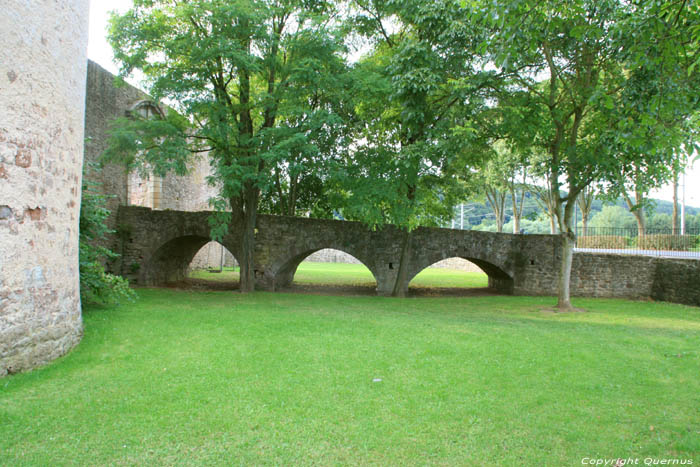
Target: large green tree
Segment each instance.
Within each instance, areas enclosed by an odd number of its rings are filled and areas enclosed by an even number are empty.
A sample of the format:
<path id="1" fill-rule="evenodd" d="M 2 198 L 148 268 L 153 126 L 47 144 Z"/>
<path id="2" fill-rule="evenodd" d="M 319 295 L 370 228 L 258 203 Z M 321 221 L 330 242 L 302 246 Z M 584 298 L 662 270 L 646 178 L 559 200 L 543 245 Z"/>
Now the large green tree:
<path id="1" fill-rule="evenodd" d="M 697 106 L 696 91 L 687 73 L 695 58 L 697 47 L 691 40 L 691 32 L 698 27 L 697 6 L 684 2 L 630 2 L 622 0 L 574 0 L 566 2 L 516 1 L 483 2 L 483 16 L 489 19 L 493 32 L 484 45 L 496 67 L 510 75 L 510 91 L 517 93 L 527 92 L 537 113 L 536 125 L 523 125 L 535 147 L 540 148 L 546 156 L 542 162 L 542 167 L 555 198 L 555 211 L 564 246 L 559 275 L 558 308 L 571 309 L 569 286 L 574 243 L 573 218 L 577 196 L 594 181 L 613 181 L 623 168 L 633 165 L 655 168 L 669 163 L 666 125 L 681 106 Z M 513 135 L 522 141 L 522 134 Z"/>
<path id="2" fill-rule="evenodd" d="M 254 289 L 254 246 L 256 221 L 261 195 L 279 212 L 295 215 L 300 198 L 298 189 L 313 178 L 313 166 L 307 162 L 318 158 L 319 153 L 330 150 L 338 121 L 334 102 L 339 86 L 333 80 L 343 75 L 342 40 L 333 29 L 333 3 L 299 0 L 135 0 L 132 10 L 112 18 L 110 40 L 123 75 L 137 69 L 145 75 L 149 91 L 156 99 L 166 99 L 184 118 L 172 113 L 163 121 L 132 120 L 122 122 L 115 131 L 109 155 L 133 161 L 135 156 L 156 173 L 185 170 L 187 160 L 194 153 L 207 153 L 213 169 L 212 182 L 220 187 L 220 195 L 214 204 L 221 214 L 213 230 L 214 237 L 222 235 L 230 217 L 244 225 L 241 241 L 241 292 Z"/>
<path id="3" fill-rule="evenodd" d="M 484 106 L 484 91 L 492 74 L 477 68 L 474 47 L 478 42 L 477 26 L 465 20 L 458 0 L 420 1 L 357 0 L 352 2 L 349 20 L 355 32 L 367 41 L 370 49 L 355 67 L 358 124 L 353 148 L 339 173 L 340 204 L 346 217 L 363 221 L 373 228 L 390 222 L 403 229 L 402 252 L 393 295 L 404 296 L 412 241 L 411 231 L 420 225 L 441 225 L 451 218 L 452 208 L 460 199 L 463 186 L 455 176 L 472 163 L 468 149 L 472 117 L 477 109 Z"/>

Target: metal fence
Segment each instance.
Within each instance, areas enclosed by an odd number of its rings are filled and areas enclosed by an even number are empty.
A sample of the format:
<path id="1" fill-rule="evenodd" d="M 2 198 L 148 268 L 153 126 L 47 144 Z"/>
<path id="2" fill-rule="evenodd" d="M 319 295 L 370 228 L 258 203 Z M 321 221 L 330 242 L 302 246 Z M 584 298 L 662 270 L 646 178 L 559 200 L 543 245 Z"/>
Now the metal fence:
<path id="1" fill-rule="evenodd" d="M 700 258 L 700 229 L 687 230 L 682 234 L 678 231 L 674 232 L 670 229 L 647 229 L 641 233 L 635 228 L 588 227 L 585 231 L 580 227 L 576 231 L 577 236 L 576 251 L 585 252 L 628 254 L 670 257 Z"/>

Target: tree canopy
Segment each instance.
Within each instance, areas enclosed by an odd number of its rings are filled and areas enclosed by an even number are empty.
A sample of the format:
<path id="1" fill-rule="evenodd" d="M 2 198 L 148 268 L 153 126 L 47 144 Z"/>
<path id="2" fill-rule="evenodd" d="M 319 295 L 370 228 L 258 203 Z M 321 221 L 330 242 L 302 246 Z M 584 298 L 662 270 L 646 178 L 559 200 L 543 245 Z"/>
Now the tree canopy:
<path id="1" fill-rule="evenodd" d="M 112 17 L 110 40 L 124 75 L 137 68 L 146 75 L 149 92 L 157 99 L 167 99 L 183 117 L 170 114 L 165 120 L 121 122 L 108 154 L 132 160 L 137 153 L 153 171 L 185 170 L 187 158 L 196 153 L 207 153 L 214 171 L 211 182 L 220 187 L 220 196 L 213 202 L 225 221 L 234 216 L 246 224 L 242 241 L 241 290 L 248 291 L 254 287 L 253 266 L 254 230 L 261 197 L 270 209 L 279 213 L 296 214 L 299 202 L 306 202 L 304 208 L 313 209 L 315 200 L 304 199 L 299 188 L 318 189 L 320 158 L 334 156 L 342 139 L 343 78 L 346 64 L 342 58 L 343 43 L 332 22 L 335 6 L 330 2 L 307 2 L 302 0 L 254 1 L 197 0 L 186 2 L 166 0 L 136 0 L 132 9 L 123 15 Z M 227 222 L 215 224 L 215 236 L 222 235 Z"/>

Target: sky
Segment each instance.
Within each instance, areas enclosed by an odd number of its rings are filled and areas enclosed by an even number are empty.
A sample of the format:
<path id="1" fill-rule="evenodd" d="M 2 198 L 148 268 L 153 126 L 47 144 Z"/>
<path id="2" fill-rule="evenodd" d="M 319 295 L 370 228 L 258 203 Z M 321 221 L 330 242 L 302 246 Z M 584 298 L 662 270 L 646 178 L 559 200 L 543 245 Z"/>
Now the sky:
<path id="1" fill-rule="evenodd" d="M 113 61 L 112 50 L 106 40 L 109 12 L 115 10 L 121 13 L 127 11 L 132 4 L 132 0 L 90 0 L 90 15 L 88 57 L 109 71 L 116 74 L 118 70 Z M 686 205 L 700 207 L 700 160 L 686 171 L 685 182 L 685 191 Z M 651 192 L 650 197 L 672 201 L 672 187 L 668 185 Z M 682 191 L 682 185 L 679 189 L 679 201 L 681 201 Z M 127 79 L 132 84 L 138 86 L 137 82 Z M 681 179 L 681 186 L 684 180 Z"/>

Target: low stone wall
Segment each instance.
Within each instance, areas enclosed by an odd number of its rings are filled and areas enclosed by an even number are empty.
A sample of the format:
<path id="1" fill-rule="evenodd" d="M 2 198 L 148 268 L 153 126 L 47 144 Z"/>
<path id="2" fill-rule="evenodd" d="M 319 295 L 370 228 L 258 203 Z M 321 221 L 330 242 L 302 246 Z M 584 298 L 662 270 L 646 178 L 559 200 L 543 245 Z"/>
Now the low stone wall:
<path id="1" fill-rule="evenodd" d="M 233 254 L 226 249 L 220 244 L 217 242 L 213 241 L 206 244 L 195 256 L 189 266 L 190 270 L 205 269 L 213 268 L 216 269 L 220 268 L 221 263 L 222 249 L 223 251 L 223 267 L 233 267 L 238 265 L 238 264 Z"/>
<path id="2" fill-rule="evenodd" d="M 476 272 L 483 273 L 484 271 L 472 262 L 459 258 L 449 258 L 438 262 L 429 267 L 436 268 L 456 270 L 467 272 Z"/>
<path id="3" fill-rule="evenodd" d="M 660 259 L 656 261 L 655 274 L 655 279 L 651 289 L 651 299 L 697 306 L 700 306 L 700 260 L 684 259 Z"/>
<path id="4" fill-rule="evenodd" d="M 690 259 L 660 258 L 628 255 L 576 253 L 573 259 L 571 282 L 571 293 L 576 296 L 639 299 L 648 299 L 700 306 L 700 260 Z"/>
<path id="5" fill-rule="evenodd" d="M 362 264 L 359 260 L 355 258 L 351 255 L 339 250 L 329 249 L 322 249 L 308 256 L 304 261 L 311 262 L 330 263 Z"/>
<path id="6" fill-rule="evenodd" d="M 576 253 L 573 258 L 571 278 L 571 293 L 576 296 L 643 299 L 651 297 L 651 286 L 654 282 L 656 258 L 627 255 Z"/>

